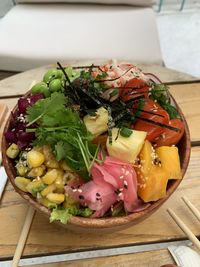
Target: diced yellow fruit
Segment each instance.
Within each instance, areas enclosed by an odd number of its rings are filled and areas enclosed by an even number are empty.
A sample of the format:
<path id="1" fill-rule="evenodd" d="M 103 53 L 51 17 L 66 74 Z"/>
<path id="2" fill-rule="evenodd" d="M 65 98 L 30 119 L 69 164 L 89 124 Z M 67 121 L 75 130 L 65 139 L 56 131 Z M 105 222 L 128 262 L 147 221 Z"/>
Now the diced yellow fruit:
<path id="1" fill-rule="evenodd" d="M 180 162 L 178 151 L 178 148 L 174 146 L 162 146 L 158 148 L 157 147 L 156 152 L 161 162 L 161 164 L 162 168 L 168 173 L 169 177 L 169 179 L 181 179 L 182 177 L 181 171 Z"/>
<path id="2" fill-rule="evenodd" d="M 12 159 L 16 158 L 19 153 L 19 151 L 20 151 L 18 146 L 17 145 L 13 143 L 13 144 L 10 145 L 6 151 L 6 155 L 10 158 Z"/>
<path id="3" fill-rule="evenodd" d="M 43 164 L 45 159 L 43 154 L 41 152 L 33 150 L 32 150 L 28 152 L 27 155 L 27 161 L 30 168 L 38 167 L 42 165 Z"/>
<path id="4" fill-rule="evenodd" d="M 25 192 L 28 192 L 27 187 L 30 182 L 31 182 L 30 179 L 28 179 L 24 177 L 17 176 L 15 179 L 15 185 L 20 189 Z"/>
<path id="5" fill-rule="evenodd" d="M 95 116 L 87 115 L 83 118 L 84 123 L 88 131 L 94 135 L 95 136 L 97 136 L 107 131 L 108 129 L 108 110 L 103 107 L 101 107 L 96 110 Z"/>
<path id="6" fill-rule="evenodd" d="M 41 195 L 44 197 L 50 193 L 51 193 L 56 190 L 56 185 L 54 184 L 50 184 L 52 185 L 49 185 L 44 189 L 41 191 Z"/>
<path id="7" fill-rule="evenodd" d="M 145 140 L 144 144 L 141 151 L 139 155 L 140 163 L 141 167 L 142 166 L 141 170 L 144 175 L 146 175 L 151 169 L 153 165 L 153 156 L 152 156 L 154 152 L 153 153 L 153 148 L 151 144 L 148 140 Z"/>
<path id="8" fill-rule="evenodd" d="M 64 202 L 65 198 L 65 195 L 64 194 L 54 193 L 49 193 L 46 197 L 49 201 L 57 204 L 62 204 L 60 203 Z"/>
<path id="9" fill-rule="evenodd" d="M 151 170 L 148 174 L 148 176 L 138 176 L 138 194 L 143 201 L 145 202 L 156 201 L 164 197 L 165 197 L 166 193 L 167 184 L 168 180 L 168 173 L 165 172 L 161 167 L 157 166 L 154 165 L 151 169 Z"/>
<path id="10" fill-rule="evenodd" d="M 131 163 L 133 163 L 135 159 L 139 153 L 142 148 L 147 133 L 143 131 L 140 131 L 132 130 L 132 134 L 128 137 L 124 137 L 119 134 L 119 129 L 117 128 L 113 128 L 112 131 L 112 144 L 109 143 L 109 137 L 106 144 L 108 152 L 109 155 L 124 161 Z"/>
<path id="11" fill-rule="evenodd" d="M 42 180 L 45 184 L 49 184 L 48 185 L 53 183 L 56 179 L 58 177 L 58 173 L 57 169 L 52 169 L 48 171 L 47 172 L 42 178 Z"/>
<path id="12" fill-rule="evenodd" d="M 34 178 L 39 177 L 43 175 L 45 170 L 45 167 L 46 166 L 42 165 L 38 167 L 32 168 L 28 174 L 28 177 Z"/>
<path id="13" fill-rule="evenodd" d="M 29 169 L 25 166 L 24 165 L 22 161 L 19 161 L 16 165 L 17 173 L 21 176 L 25 176 L 28 170 Z"/>
<path id="14" fill-rule="evenodd" d="M 26 188 L 28 192 L 34 195 L 39 192 L 43 190 L 45 187 L 45 186 L 41 179 L 35 179 L 29 183 Z"/>

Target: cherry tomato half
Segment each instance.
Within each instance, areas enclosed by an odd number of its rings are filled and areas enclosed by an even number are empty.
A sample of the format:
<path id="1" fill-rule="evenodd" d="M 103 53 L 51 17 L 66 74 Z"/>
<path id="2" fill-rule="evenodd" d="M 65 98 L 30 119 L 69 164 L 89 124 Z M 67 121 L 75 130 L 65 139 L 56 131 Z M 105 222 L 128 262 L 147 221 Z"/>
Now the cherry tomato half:
<path id="1" fill-rule="evenodd" d="M 175 145 L 179 142 L 182 137 L 184 133 L 184 123 L 179 119 L 173 119 L 169 121 L 169 125 L 177 128 L 181 130 L 178 132 L 165 128 L 162 134 L 157 138 L 156 138 L 155 142 L 159 148 L 159 146 L 168 146 Z"/>

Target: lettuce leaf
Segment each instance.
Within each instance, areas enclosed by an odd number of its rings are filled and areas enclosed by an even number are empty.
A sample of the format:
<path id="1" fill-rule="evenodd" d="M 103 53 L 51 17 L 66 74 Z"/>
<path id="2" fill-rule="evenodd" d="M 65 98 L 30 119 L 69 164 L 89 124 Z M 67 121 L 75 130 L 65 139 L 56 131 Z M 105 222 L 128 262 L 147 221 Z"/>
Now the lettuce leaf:
<path id="1" fill-rule="evenodd" d="M 73 216 L 89 217 L 91 216 L 93 212 L 92 210 L 88 208 L 84 208 L 70 207 L 71 208 L 64 209 L 54 208 L 51 213 L 50 220 L 50 222 L 57 220 L 64 224 L 67 224 L 70 218 Z"/>

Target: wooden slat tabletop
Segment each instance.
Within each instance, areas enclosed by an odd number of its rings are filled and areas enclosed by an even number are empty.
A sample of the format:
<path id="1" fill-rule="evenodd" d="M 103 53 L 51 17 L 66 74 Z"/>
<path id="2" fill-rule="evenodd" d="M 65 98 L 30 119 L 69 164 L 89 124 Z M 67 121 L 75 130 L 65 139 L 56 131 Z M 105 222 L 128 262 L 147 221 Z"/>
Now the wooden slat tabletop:
<path id="1" fill-rule="evenodd" d="M 182 109 L 187 119 L 193 144 L 190 163 L 186 174 L 180 186 L 172 196 L 159 210 L 147 219 L 139 224 L 128 229 L 118 232 L 110 234 L 86 233 L 74 233 L 49 222 L 47 218 L 37 212 L 30 231 L 23 254 L 23 256 L 30 256 L 51 255 L 55 253 L 68 253 L 74 251 L 85 251 L 91 249 L 98 249 L 147 244 L 152 244 L 161 242 L 186 239 L 185 235 L 179 229 L 168 215 L 166 209 L 170 206 L 178 214 L 197 236 L 200 236 L 200 230 L 197 219 L 193 217 L 188 209 L 181 200 L 181 196 L 186 195 L 200 210 L 200 198 L 199 194 L 200 176 L 200 145 L 200 126 L 199 122 L 200 112 L 200 82 L 182 84 L 170 85 L 170 90 Z M 0 205 L 0 261 L 4 259 L 11 259 L 15 250 L 27 209 L 27 203 L 13 190 L 12 186 L 8 183 Z M 88 260 L 64 263 L 41 265 L 34 265 L 38 267 L 45 266 L 49 267 L 66 266 L 95 266 L 148 266 L 153 267 L 168 263 L 174 263 L 167 250 L 163 249 L 149 252 L 144 252 L 128 255 L 115 256 L 106 258 L 106 264 L 104 258 L 88 259 Z M 11 110 L 16 103 L 17 99 L 15 96 L 24 92 L 17 87 L 16 92 L 14 89 L 8 98 L 0 93 L 0 103 L 6 103 Z M 12 77 L 5 81 L 9 87 L 9 79 L 13 85 Z M 0 90 L 2 87 L 2 82 L 0 82 Z"/>
<path id="2" fill-rule="evenodd" d="M 145 252 L 134 254 L 122 255 L 106 257 L 106 260 L 103 256 L 103 258 L 88 259 L 84 260 L 84 267 L 144 267 L 158 267 L 162 265 L 172 263 L 170 264 L 175 263 L 170 254 L 167 250 L 156 250 L 158 251 Z M 76 261 L 68 262 L 62 262 L 58 264 L 54 263 L 45 264 L 37 265 L 30 265 L 30 267 L 83 267 L 83 261 L 81 260 L 74 260 Z"/>

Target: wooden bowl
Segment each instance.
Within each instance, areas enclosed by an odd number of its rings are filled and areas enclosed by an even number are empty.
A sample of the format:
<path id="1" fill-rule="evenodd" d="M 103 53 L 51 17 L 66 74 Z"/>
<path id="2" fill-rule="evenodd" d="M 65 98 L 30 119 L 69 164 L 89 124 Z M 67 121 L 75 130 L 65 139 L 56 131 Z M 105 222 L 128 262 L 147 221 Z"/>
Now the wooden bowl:
<path id="1" fill-rule="evenodd" d="M 142 211 L 125 216 L 118 217 L 102 218 L 86 218 L 74 216 L 70 218 L 70 219 L 67 225 L 57 222 L 56 223 L 66 228 L 76 231 L 87 231 L 89 232 L 98 230 L 99 231 L 111 232 L 127 228 L 147 218 L 159 208 L 170 196 L 176 189 L 180 183 L 181 179 L 179 180 L 171 180 L 168 182 L 167 193 L 165 197 L 157 201 L 152 203 L 149 207 Z M 9 145 L 4 136 L 4 134 L 9 128 L 11 117 L 11 115 L 7 121 L 4 129 L 2 141 L 2 148 L 3 164 L 9 179 L 16 191 L 31 205 L 36 209 L 42 213 L 49 217 L 50 215 L 50 210 L 44 206 L 38 203 L 31 195 L 20 190 L 15 184 L 14 180 L 16 176 L 16 171 L 14 166 L 13 161 L 6 156 L 6 150 Z M 190 140 L 190 136 L 188 126 L 184 116 L 182 112 L 173 97 L 171 95 L 171 98 L 177 108 L 185 126 L 185 132 L 183 136 L 178 145 L 182 172 L 182 178 L 186 172 L 189 161 L 191 147 Z M 14 107 L 13 111 L 16 111 L 17 106 Z"/>

